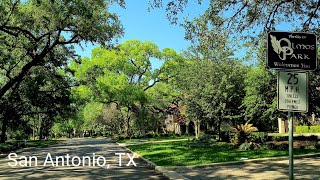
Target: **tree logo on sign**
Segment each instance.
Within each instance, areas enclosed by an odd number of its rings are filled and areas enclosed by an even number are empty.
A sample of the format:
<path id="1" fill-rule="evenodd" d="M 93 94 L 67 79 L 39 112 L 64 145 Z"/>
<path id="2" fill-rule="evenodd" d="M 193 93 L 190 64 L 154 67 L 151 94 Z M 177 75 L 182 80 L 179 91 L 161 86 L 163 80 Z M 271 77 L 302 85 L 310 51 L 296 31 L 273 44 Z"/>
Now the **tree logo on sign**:
<path id="1" fill-rule="evenodd" d="M 293 48 L 291 47 L 291 43 L 289 39 L 285 38 L 283 38 L 279 40 L 277 40 L 275 36 L 271 35 L 270 34 L 271 40 L 271 42 L 273 49 L 278 55 L 281 60 L 286 60 L 287 56 L 289 56 L 293 54 Z M 282 41 L 286 42 L 287 46 L 282 46 L 281 48 L 281 43 Z M 281 57 L 281 53 L 282 51 L 282 55 Z"/>

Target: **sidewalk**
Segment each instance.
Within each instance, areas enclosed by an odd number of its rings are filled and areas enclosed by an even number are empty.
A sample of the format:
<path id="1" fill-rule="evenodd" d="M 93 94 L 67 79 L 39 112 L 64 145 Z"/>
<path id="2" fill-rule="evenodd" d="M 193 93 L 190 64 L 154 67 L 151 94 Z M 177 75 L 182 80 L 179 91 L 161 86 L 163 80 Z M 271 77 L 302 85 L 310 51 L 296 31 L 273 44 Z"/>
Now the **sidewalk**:
<path id="1" fill-rule="evenodd" d="M 288 160 L 274 160 L 272 161 L 265 161 L 248 163 L 238 164 L 221 165 L 204 167 L 194 167 L 190 168 L 184 167 L 176 168 L 174 171 L 181 175 L 192 180 L 207 179 L 213 179 L 217 180 L 230 179 L 238 180 L 240 179 L 269 180 L 288 180 Z M 295 179 L 305 179 L 316 180 L 320 179 L 320 157 L 314 157 L 308 158 L 297 159 L 294 161 L 295 171 Z"/>

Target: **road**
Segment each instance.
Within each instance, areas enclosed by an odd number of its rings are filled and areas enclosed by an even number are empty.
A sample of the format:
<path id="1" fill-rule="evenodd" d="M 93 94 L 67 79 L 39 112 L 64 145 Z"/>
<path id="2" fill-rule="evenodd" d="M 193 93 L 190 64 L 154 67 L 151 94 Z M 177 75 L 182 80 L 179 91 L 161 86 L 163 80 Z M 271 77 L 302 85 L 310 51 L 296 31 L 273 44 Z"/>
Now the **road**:
<path id="1" fill-rule="evenodd" d="M 87 179 L 146 179 L 167 179 L 153 170 L 147 168 L 132 155 L 134 154 L 125 155 L 127 154 L 121 155 L 121 166 L 119 166 L 119 155 L 115 155 L 115 153 L 129 153 L 123 148 L 108 140 L 102 139 L 77 139 L 73 140 L 68 140 L 62 144 L 57 145 L 45 148 L 34 148 L 28 149 L 20 153 L 17 153 L 17 158 L 13 154 L 11 155 L 12 159 L 22 159 L 16 162 L 6 157 L 0 159 L 0 179 L 69 179 Z M 29 162 L 30 156 L 34 156 L 31 160 L 31 165 Z M 25 162 L 24 157 L 29 160 Z M 63 156 L 66 158 L 58 157 L 56 156 Z M 104 164 L 104 159 L 106 159 L 106 163 Z M 129 160 L 131 156 L 132 161 Z"/>

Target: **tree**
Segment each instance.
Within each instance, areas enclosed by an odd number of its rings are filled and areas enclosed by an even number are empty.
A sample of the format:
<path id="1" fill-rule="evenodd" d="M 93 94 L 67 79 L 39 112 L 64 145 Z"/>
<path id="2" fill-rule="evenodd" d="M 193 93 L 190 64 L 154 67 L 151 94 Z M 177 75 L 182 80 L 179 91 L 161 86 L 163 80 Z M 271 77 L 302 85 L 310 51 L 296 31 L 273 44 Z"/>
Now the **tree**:
<path id="1" fill-rule="evenodd" d="M 145 134 L 146 126 L 148 123 L 147 118 L 143 118 L 148 110 L 151 98 L 149 92 L 157 83 L 169 81 L 174 75 L 174 70 L 179 64 L 183 60 L 181 56 L 177 54 L 174 50 L 166 48 L 160 51 L 156 44 L 148 41 L 147 42 L 143 42 L 136 40 L 131 40 L 125 42 L 114 48 L 110 48 L 108 49 L 100 47 L 93 50 L 91 59 L 86 58 L 82 59 L 81 64 L 74 62 L 71 64 L 70 68 L 75 70 L 75 76 L 81 84 L 77 89 L 76 93 L 81 97 L 85 98 L 89 102 L 97 102 L 105 104 L 115 103 L 118 109 L 126 120 L 126 133 L 128 134 L 132 133 L 130 123 L 134 119 L 142 134 Z M 151 58 L 153 58 L 164 61 L 161 68 L 153 70 L 151 68 Z"/>
<path id="2" fill-rule="evenodd" d="M 240 120 L 242 111 L 240 107 L 245 94 L 244 91 L 244 75 L 248 69 L 243 65 L 239 61 L 225 57 L 225 59 L 219 61 L 203 59 L 197 59 L 191 60 L 188 66 L 180 71 L 177 81 L 186 98 L 184 100 L 187 106 L 188 118 L 194 120 L 196 127 L 196 136 L 198 137 L 200 130 L 200 123 L 212 127 L 216 127 L 215 129 L 220 136 L 220 127 L 222 122 L 227 121 L 235 122 L 235 120 Z"/>
<path id="3" fill-rule="evenodd" d="M 316 33 L 318 35 L 320 34 L 319 23 L 319 15 L 318 13 L 320 5 L 320 1 L 318 0 L 303 1 L 285 0 L 272 0 L 274 1 L 267 0 L 255 1 L 245 0 L 223 1 L 210 0 L 209 6 L 203 15 L 194 19 L 193 22 L 199 25 L 203 24 L 210 24 L 210 28 L 200 36 L 213 37 L 219 35 L 218 31 L 226 32 L 234 37 L 239 36 L 239 35 L 246 40 L 250 38 L 256 38 L 261 32 L 276 29 L 278 25 L 285 23 L 291 30 L 302 31 L 308 31 Z M 149 2 L 151 3 L 151 8 L 160 8 L 165 3 L 168 18 L 171 23 L 178 23 L 178 14 L 183 12 L 189 1 L 185 0 L 166 1 L 164 0 L 154 0 Z M 186 23 L 187 31 L 192 32 L 194 29 L 188 27 L 192 21 L 187 20 Z M 202 0 L 197 0 L 200 4 Z"/>
<path id="4" fill-rule="evenodd" d="M 113 38 L 122 35 L 122 28 L 116 15 L 107 11 L 106 8 L 110 5 L 110 1 L 102 0 L 91 0 L 87 1 L 81 0 L 42 0 L 44 1 L 32 0 L 23 1 L 17 0 L 5 0 L 0 2 L 0 8 L 4 15 L 0 17 L 0 77 L 0 98 L 2 110 L 0 117 L 2 121 L 2 141 L 3 143 L 8 122 L 7 116 L 16 121 L 21 121 L 21 111 L 25 113 L 24 109 L 17 110 L 14 102 L 18 105 L 25 104 L 24 99 L 19 97 L 15 98 L 19 93 L 22 97 L 26 96 L 32 105 L 32 111 L 38 111 L 33 107 L 46 107 L 50 109 L 54 112 L 60 112 L 63 107 L 58 105 L 66 94 L 54 94 L 64 92 L 54 87 L 47 87 L 49 82 L 57 86 L 57 82 L 53 82 L 37 73 L 36 67 L 42 67 L 47 71 L 54 71 L 56 67 L 65 67 L 69 60 L 75 57 L 73 45 L 83 42 L 99 43 L 103 45 L 110 45 Z M 36 91 L 33 95 L 37 97 L 27 96 L 31 94 L 21 94 L 21 92 L 14 92 L 21 90 L 24 81 L 33 76 L 47 81 L 36 87 L 32 86 Z M 40 139 L 43 135 L 47 136 L 56 113 L 46 113 L 45 116 L 40 116 L 45 120 L 40 127 Z M 41 87 L 46 90 L 36 89 Z M 12 104 L 12 108 L 3 108 L 11 106 Z M 14 113 L 17 117 L 10 115 Z M 53 72 L 53 76 L 58 75 Z M 49 90 L 47 93 L 41 92 Z M 52 79 L 56 80 L 57 76 Z M 35 113 L 27 112 L 33 114 Z"/>
<path id="5" fill-rule="evenodd" d="M 110 5 L 110 1 L 102 0 L 31 0 L 24 1 L 16 0 L 5 0 L 0 2 L 0 6 L 3 16 L 0 17 L 0 32 L 1 46 L 0 51 L 2 55 L 0 59 L 0 66 L 2 74 L 1 78 L 0 99 L 11 89 L 19 84 L 29 73 L 32 67 L 37 66 L 42 66 L 45 64 L 56 64 L 60 61 L 66 61 L 69 57 L 74 55 L 72 44 L 77 44 L 83 41 L 85 42 L 98 43 L 104 45 L 111 41 L 113 37 L 121 35 L 122 29 L 116 15 L 107 11 L 106 8 Z"/>
<path id="6" fill-rule="evenodd" d="M 0 112 L 2 116 L 2 127 L 1 142 L 5 141 L 7 125 L 10 128 L 19 128 L 20 125 L 27 126 L 32 126 L 34 130 L 37 126 L 39 138 L 48 137 L 50 129 L 57 116 L 64 116 L 67 114 L 72 114 L 72 109 L 70 106 L 71 101 L 70 93 L 70 89 L 72 85 L 72 82 L 60 68 L 50 68 L 46 67 L 36 67 L 32 69 L 29 76 L 24 79 L 13 93 L 5 97 L 7 98 L 2 98 L 1 104 L 7 104 L 4 109 Z"/>

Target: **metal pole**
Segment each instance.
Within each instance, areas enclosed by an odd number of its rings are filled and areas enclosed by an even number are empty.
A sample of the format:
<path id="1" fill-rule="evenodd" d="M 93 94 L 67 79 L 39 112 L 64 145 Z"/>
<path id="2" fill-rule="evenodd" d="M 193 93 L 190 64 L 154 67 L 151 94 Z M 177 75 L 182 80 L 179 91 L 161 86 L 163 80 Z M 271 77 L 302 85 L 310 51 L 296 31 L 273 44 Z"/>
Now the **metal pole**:
<path id="1" fill-rule="evenodd" d="M 293 119 L 294 113 L 289 111 L 288 115 L 289 121 L 289 178 L 290 180 L 294 180 L 294 166 L 293 149 Z"/>

